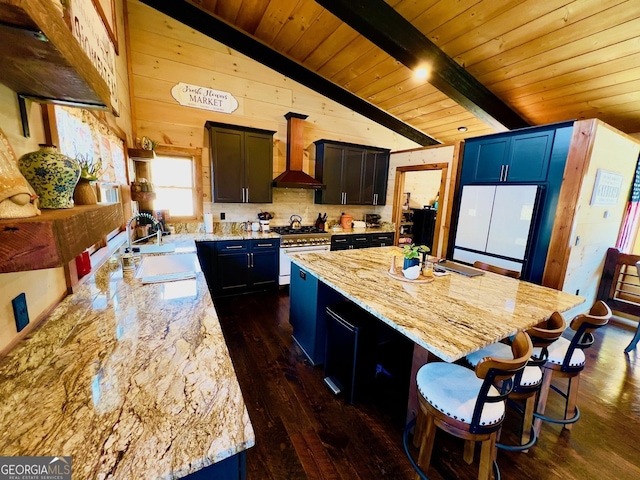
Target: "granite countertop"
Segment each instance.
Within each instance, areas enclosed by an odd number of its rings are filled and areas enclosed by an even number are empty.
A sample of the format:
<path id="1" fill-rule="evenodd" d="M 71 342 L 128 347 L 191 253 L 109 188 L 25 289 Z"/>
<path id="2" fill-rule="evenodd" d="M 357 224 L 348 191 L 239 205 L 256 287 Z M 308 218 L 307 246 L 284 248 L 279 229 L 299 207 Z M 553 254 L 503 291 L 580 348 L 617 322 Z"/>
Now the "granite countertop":
<path id="1" fill-rule="evenodd" d="M 539 323 L 547 318 L 555 311 L 564 312 L 584 302 L 584 298 L 564 292 L 490 273 L 472 278 L 453 273 L 435 279 L 429 283 L 412 283 L 395 279 L 388 275 L 394 253 L 400 253 L 399 247 L 380 247 L 367 249 L 291 255 L 291 260 L 320 280 L 443 360 L 451 362 L 479 349 Z M 399 266 L 402 262 L 402 256 L 396 259 Z"/>
<path id="2" fill-rule="evenodd" d="M 361 228 L 343 229 L 341 228 L 338 230 L 329 229 L 328 231 L 333 235 L 341 235 L 360 234 L 383 233 L 391 233 L 395 232 L 395 226 L 392 224 L 384 224 L 380 227 L 372 228 Z"/>
<path id="3" fill-rule="evenodd" d="M 254 446 L 255 436 L 216 313 L 203 274 L 198 271 L 195 279 L 144 285 L 129 272 L 123 273 L 116 253 L 74 294 L 66 297 L 31 335 L 21 342 L 0 361 L 0 453 L 5 456 L 26 455 L 72 455 L 74 478 L 167 479 L 179 478 Z M 183 252 L 194 252 L 193 235 L 178 235 L 171 238 Z"/>

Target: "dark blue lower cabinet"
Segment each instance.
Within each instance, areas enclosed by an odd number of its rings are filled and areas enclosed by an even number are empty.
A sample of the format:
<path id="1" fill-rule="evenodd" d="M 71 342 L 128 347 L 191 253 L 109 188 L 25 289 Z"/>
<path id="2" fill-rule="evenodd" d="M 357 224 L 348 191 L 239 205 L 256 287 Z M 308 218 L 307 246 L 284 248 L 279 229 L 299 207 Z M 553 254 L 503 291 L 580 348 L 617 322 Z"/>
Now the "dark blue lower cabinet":
<path id="1" fill-rule="evenodd" d="M 238 240 L 206 242 L 196 242 L 197 252 L 201 267 L 213 296 L 224 296 L 244 293 L 271 288 L 277 288 L 279 271 L 279 238 L 262 240 Z"/>
<path id="2" fill-rule="evenodd" d="M 233 456 L 211 465 L 189 475 L 183 478 L 189 480 L 245 480 L 246 476 L 246 467 L 245 452 L 243 451 Z"/>
<path id="3" fill-rule="evenodd" d="M 290 322 L 293 328 L 293 338 L 308 358 L 312 365 L 318 365 L 324 363 L 325 357 L 326 327 L 326 305 L 344 299 L 341 295 L 321 282 L 315 277 L 294 263 L 291 264 L 290 297 Z"/>

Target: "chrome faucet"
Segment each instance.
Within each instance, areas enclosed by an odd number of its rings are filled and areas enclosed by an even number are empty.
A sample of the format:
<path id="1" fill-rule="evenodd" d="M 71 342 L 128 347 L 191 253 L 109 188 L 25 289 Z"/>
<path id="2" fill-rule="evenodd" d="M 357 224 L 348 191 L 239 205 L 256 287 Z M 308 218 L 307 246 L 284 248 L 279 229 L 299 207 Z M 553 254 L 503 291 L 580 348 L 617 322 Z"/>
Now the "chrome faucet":
<path id="1" fill-rule="evenodd" d="M 156 218 L 151 215 L 147 213 L 137 213 L 131 217 L 128 221 L 126 227 L 127 247 L 130 251 L 132 244 L 145 240 L 154 236 L 158 237 L 157 238 L 157 245 L 160 246 L 162 241 L 162 225 Z M 130 229 L 133 221 L 140 218 L 144 218 L 150 220 L 157 229 L 156 233 L 151 234 L 131 242 L 131 233 Z"/>

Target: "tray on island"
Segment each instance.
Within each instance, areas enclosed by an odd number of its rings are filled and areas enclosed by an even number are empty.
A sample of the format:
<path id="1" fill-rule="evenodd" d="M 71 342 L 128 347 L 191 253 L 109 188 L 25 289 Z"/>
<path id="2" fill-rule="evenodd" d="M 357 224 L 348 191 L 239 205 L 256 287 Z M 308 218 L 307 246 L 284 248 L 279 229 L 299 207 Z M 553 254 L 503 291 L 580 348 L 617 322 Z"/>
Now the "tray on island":
<path id="1" fill-rule="evenodd" d="M 416 280 L 412 280 L 407 278 L 403 275 L 402 271 L 394 271 L 388 270 L 387 273 L 389 276 L 397 280 L 406 282 L 411 283 L 429 283 L 434 281 L 435 276 L 425 276 L 421 273 Z"/>

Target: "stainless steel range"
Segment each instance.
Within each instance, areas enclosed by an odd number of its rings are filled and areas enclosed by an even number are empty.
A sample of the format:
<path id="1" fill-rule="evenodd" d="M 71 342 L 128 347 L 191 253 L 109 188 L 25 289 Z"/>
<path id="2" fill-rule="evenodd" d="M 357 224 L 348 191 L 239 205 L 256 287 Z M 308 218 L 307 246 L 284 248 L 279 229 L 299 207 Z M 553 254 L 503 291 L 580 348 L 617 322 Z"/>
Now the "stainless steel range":
<path id="1" fill-rule="evenodd" d="M 272 227 L 270 231 L 281 235 L 279 263 L 280 264 L 279 285 L 287 285 L 290 283 L 291 261 L 288 254 L 293 253 L 313 253 L 329 251 L 330 249 L 331 234 L 311 226 L 303 226 L 297 229 L 289 227 Z"/>

